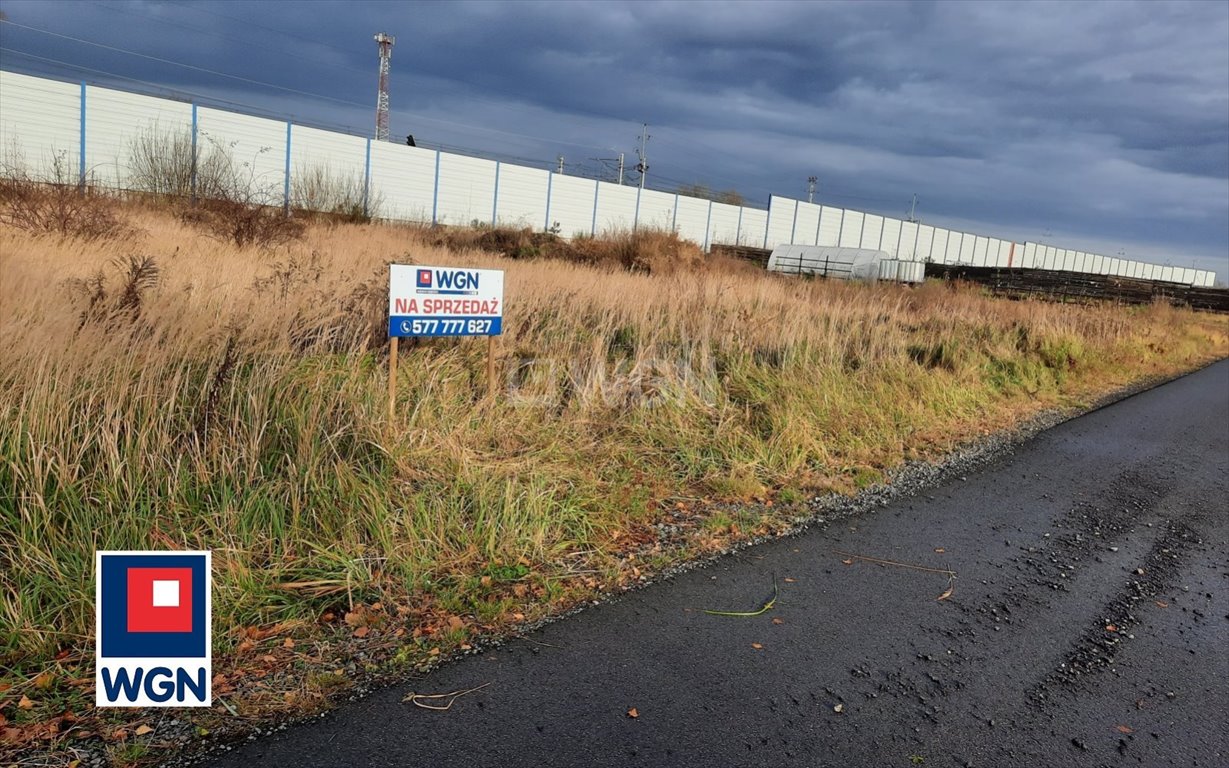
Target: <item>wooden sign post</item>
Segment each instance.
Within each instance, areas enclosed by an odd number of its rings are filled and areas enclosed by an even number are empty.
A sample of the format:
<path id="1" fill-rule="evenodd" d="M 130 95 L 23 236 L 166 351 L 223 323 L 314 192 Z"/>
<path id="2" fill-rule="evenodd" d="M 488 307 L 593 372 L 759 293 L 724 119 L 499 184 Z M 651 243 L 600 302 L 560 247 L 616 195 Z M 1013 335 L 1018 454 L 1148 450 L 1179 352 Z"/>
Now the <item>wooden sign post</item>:
<path id="1" fill-rule="evenodd" d="M 398 358 L 398 347 L 399 337 L 393 335 L 390 339 L 389 372 L 388 380 L 389 396 L 389 418 L 391 422 L 395 418 L 396 387 Z"/>
<path id="2" fill-rule="evenodd" d="M 448 336 L 488 336 L 486 364 L 487 396 L 494 397 L 497 390 L 495 358 L 495 336 L 502 334 L 503 298 L 503 271 L 442 267 L 431 267 L 392 264 L 390 268 L 389 291 L 389 420 L 395 420 L 399 337 L 405 336 L 437 337 Z"/>

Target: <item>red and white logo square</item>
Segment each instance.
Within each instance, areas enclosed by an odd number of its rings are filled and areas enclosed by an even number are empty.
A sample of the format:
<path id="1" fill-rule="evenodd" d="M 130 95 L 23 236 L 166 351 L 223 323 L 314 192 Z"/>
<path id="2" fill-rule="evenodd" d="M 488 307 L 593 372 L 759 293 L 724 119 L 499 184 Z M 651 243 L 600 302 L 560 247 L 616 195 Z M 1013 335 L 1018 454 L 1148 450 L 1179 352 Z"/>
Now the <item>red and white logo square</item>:
<path id="1" fill-rule="evenodd" d="M 131 567 L 127 572 L 127 632 L 192 632 L 192 568 Z"/>

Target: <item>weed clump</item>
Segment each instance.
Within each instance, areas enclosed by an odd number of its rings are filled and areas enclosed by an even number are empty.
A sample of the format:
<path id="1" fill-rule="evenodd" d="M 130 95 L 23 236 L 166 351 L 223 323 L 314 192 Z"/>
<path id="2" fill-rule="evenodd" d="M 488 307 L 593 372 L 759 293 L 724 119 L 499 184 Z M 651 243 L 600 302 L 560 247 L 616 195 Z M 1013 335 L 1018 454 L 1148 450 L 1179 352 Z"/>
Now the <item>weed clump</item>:
<path id="1" fill-rule="evenodd" d="M 116 200 L 83 184 L 70 182 L 62 156 L 55 163 L 51 179 L 46 181 L 34 177 L 19 163 L 6 163 L 0 170 L 0 223 L 35 233 L 50 234 L 90 241 L 130 238 L 135 232 L 118 214 Z"/>

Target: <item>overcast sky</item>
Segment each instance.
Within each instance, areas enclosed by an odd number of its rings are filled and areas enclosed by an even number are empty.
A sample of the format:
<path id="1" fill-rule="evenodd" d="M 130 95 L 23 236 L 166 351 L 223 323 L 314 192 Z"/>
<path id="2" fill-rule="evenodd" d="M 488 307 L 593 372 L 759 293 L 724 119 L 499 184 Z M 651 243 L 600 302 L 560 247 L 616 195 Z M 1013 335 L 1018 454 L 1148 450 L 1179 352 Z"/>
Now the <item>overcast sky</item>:
<path id="1" fill-rule="evenodd" d="M 819 177 L 817 201 L 901 217 L 916 192 L 922 221 L 999 236 L 1215 270 L 1229 276 L 1229 2 L 904 3 L 500 2 L 492 3 L 40 1 L 0 0 L 9 23 L 0 25 L 3 68 L 118 84 L 117 75 L 364 134 L 373 130 L 379 30 L 396 36 L 391 81 L 393 135 L 547 165 L 561 153 L 568 168 L 595 174 L 622 150 L 633 165 L 641 122 L 649 123 L 649 180 L 662 189 L 689 182 L 736 191 L 763 206 L 770 192 L 805 199 L 807 176 Z"/>

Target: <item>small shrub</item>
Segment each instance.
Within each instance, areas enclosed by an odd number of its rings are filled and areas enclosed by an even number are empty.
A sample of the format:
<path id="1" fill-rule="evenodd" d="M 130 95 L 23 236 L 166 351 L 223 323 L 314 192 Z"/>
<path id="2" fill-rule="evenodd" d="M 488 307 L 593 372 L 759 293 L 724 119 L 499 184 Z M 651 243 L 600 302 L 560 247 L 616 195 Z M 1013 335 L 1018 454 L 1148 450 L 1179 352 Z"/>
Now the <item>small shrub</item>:
<path id="1" fill-rule="evenodd" d="M 352 223 L 364 223 L 377 216 L 383 198 L 379 195 L 370 195 L 362 177 L 335 173 L 327 166 L 316 165 L 303 169 L 297 167 L 291 177 L 291 205 L 299 211 L 321 214 Z"/>
<path id="2" fill-rule="evenodd" d="M 0 222 L 29 231 L 72 237 L 90 241 L 108 238 L 124 239 L 134 234 L 134 230 L 122 221 L 116 211 L 116 201 L 112 198 L 99 194 L 71 179 L 63 153 L 55 158 L 51 181 L 36 179 L 20 162 L 13 163 L 6 161 L 0 169 Z"/>
<path id="3" fill-rule="evenodd" d="M 183 210 L 179 215 L 181 221 L 201 229 L 206 235 L 219 240 L 230 242 L 241 248 L 251 246 L 264 248 L 273 247 L 297 240 L 303 236 L 306 226 L 304 222 L 289 217 L 280 209 L 246 201 L 226 199 L 209 199 L 200 201 L 196 207 Z"/>

